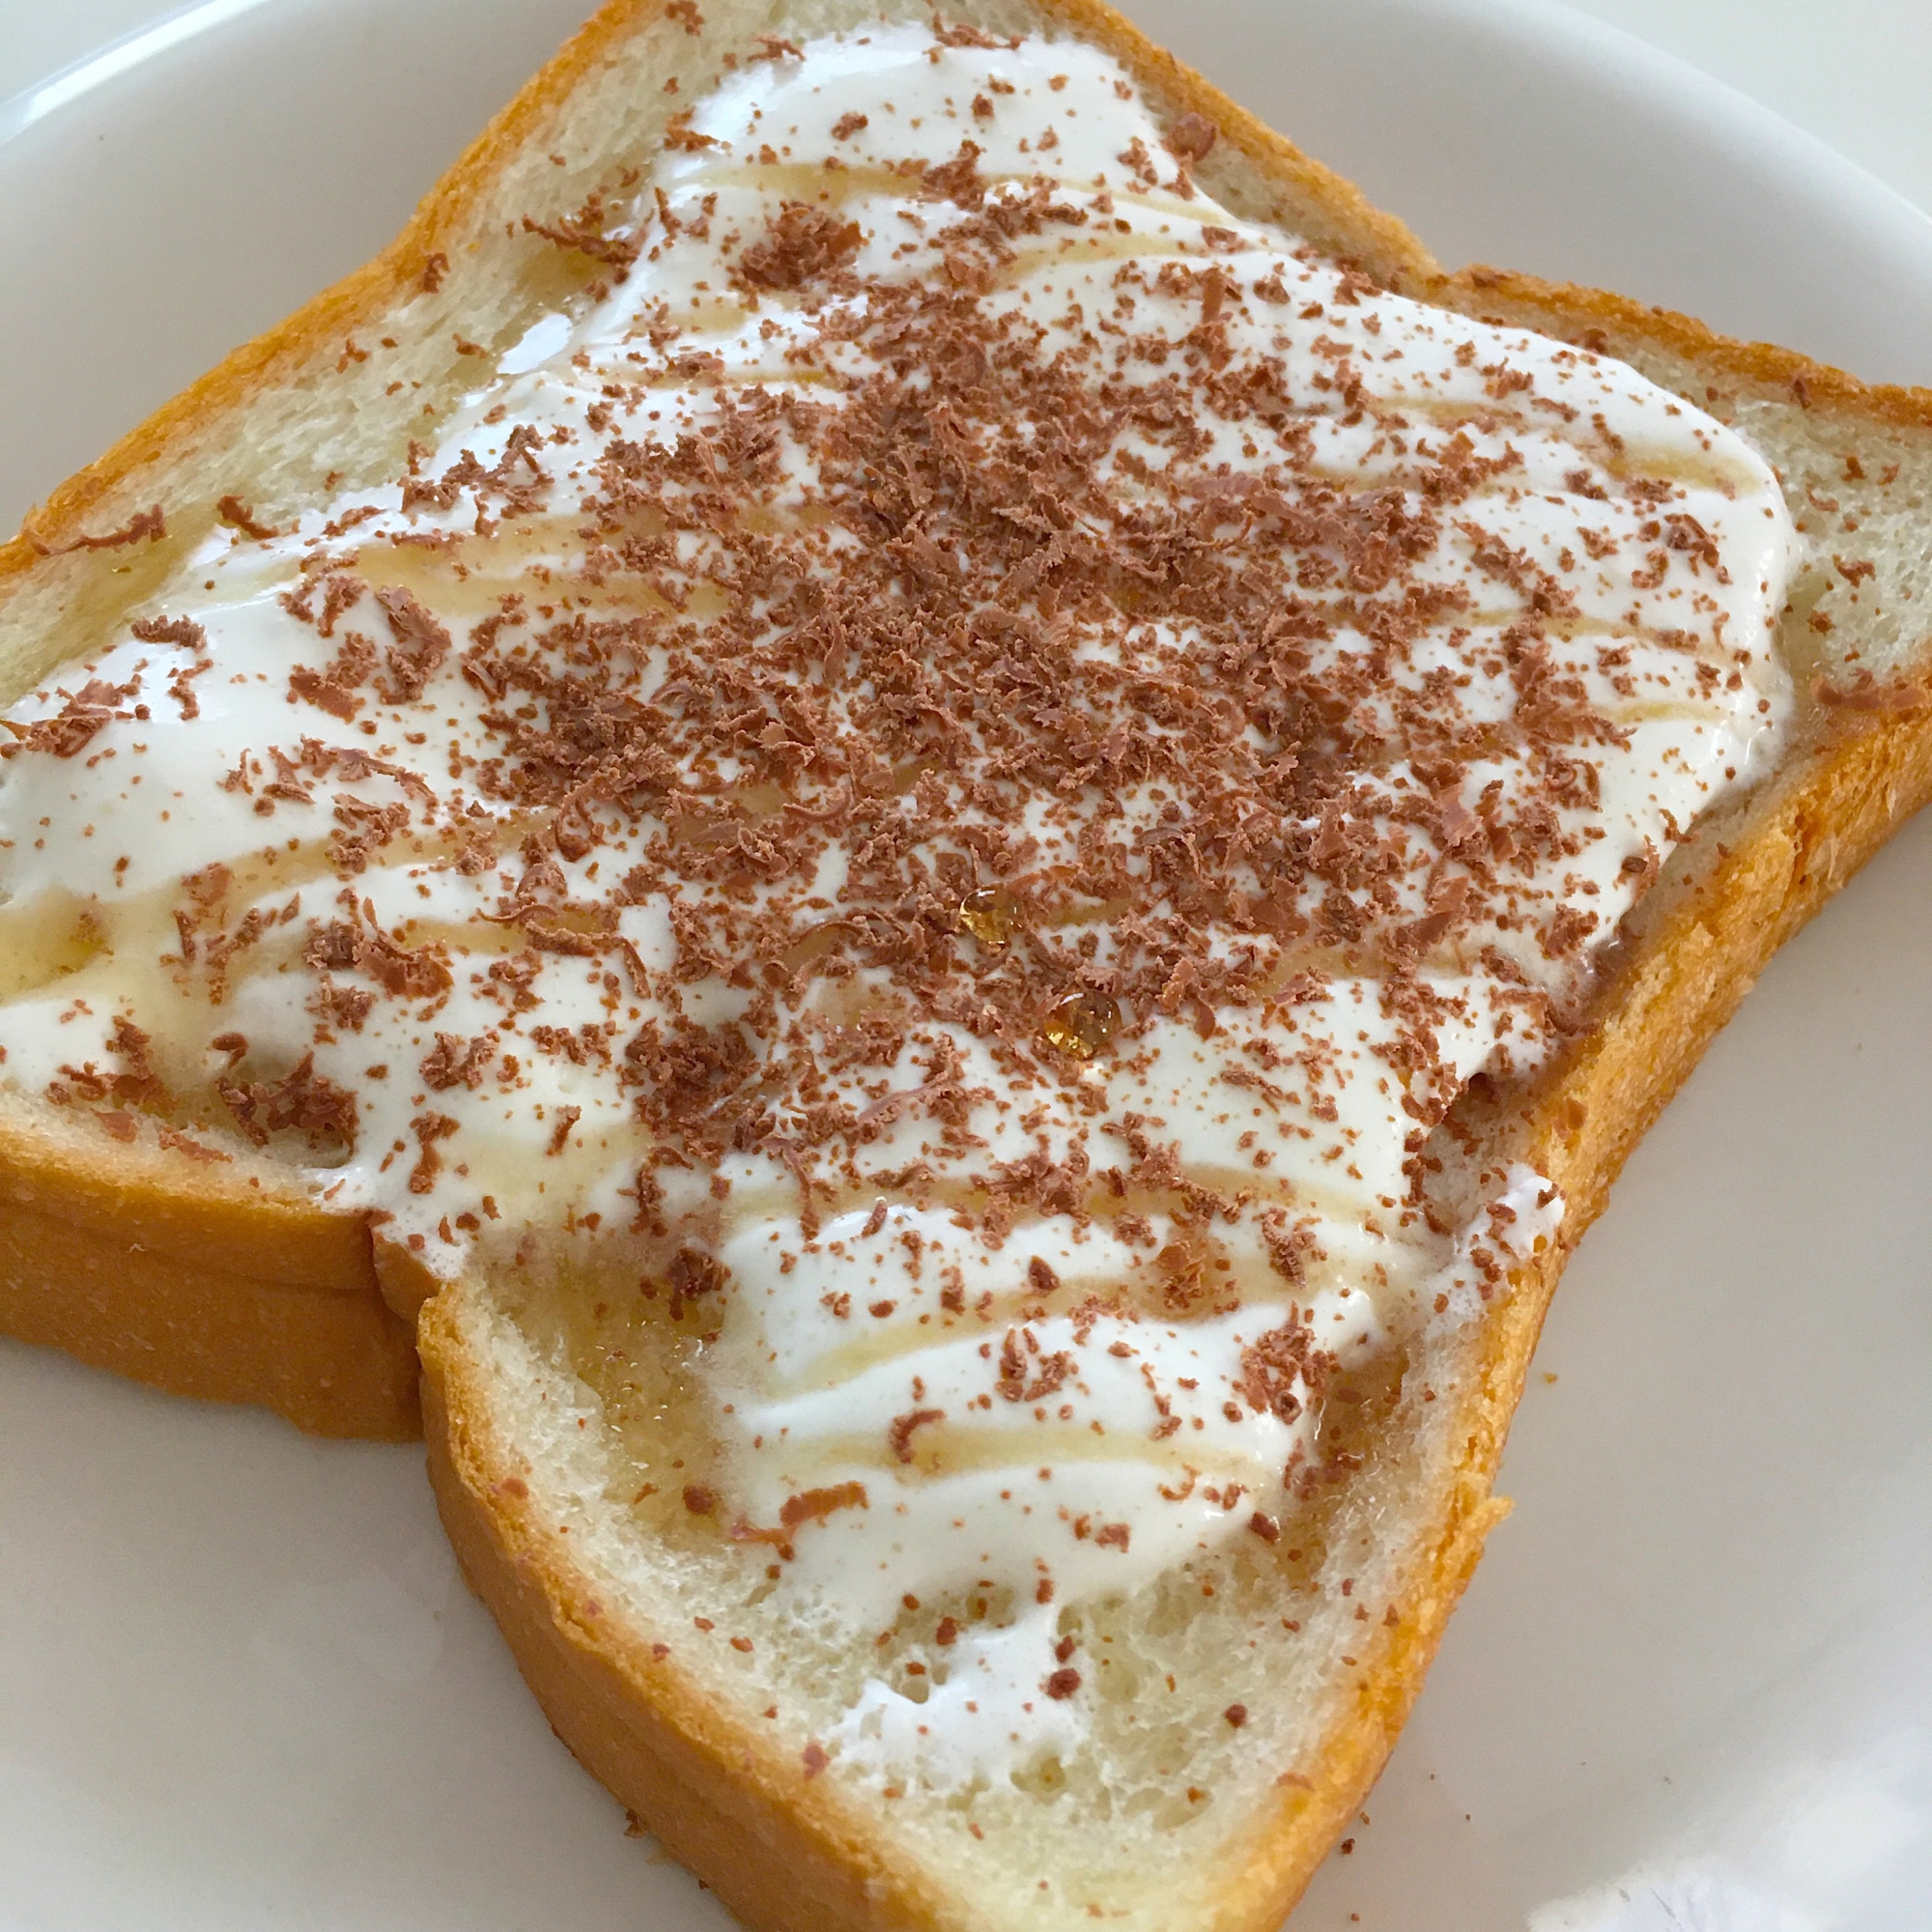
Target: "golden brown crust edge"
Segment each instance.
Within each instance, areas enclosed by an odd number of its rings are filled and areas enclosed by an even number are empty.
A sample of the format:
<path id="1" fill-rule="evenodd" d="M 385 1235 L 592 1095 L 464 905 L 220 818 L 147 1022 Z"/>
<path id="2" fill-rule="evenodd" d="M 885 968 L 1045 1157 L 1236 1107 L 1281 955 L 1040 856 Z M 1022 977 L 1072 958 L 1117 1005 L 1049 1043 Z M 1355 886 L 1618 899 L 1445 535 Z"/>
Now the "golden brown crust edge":
<path id="1" fill-rule="evenodd" d="M 103 1232 L 0 1203 L 0 1332 L 25 1343 L 56 1348 L 81 1361 L 174 1395 L 267 1407 L 312 1435 L 403 1442 L 420 1435 L 418 1370 L 412 1326 L 389 1311 L 378 1293 L 345 1293 L 241 1274 L 147 1253 L 131 1228 Z"/>
<path id="2" fill-rule="evenodd" d="M 412 1439 L 421 1428 L 412 1322 L 385 1302 L 366 1225 L 250 1178 L 100 1140 L 100 1148 L 37 1133 L 31 1122 L 0 1124 L 0 1332 L 32 1344 L 58 1347 L 81 1360 L 174 1394 L 267 1406 L 313 1435 L 389 1440 Z"/>
<path id="3" fill-rule="evenodd" d="M 1777 345 L 1724 337 L 1697 319 L 1610 292 L 1549 281 L 1478 264 L 1432 280 L 1420 291 L 1426 299 L 1468 314 L 1554 334 L 1625 358 L 1639 347 L 1694 364 L 1716 379 L 1744 386 L 1762 399 L 1907 431 L 1932 429 L 1932 388 L 1865 384 L 1841 370 Z"/>

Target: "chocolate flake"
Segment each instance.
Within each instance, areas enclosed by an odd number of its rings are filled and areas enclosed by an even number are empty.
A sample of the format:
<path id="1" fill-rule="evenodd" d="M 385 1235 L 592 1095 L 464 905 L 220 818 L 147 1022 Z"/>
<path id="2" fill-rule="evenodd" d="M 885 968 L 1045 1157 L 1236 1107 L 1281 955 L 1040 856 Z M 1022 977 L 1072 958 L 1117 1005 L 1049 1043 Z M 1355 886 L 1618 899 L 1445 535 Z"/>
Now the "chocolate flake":
<path id="1" fill-rule="evenodd" d="M 97 536 L 82 534 L 64 544 L 50 546 L 29 532 L 27 541 L 40 555 L 49 557 L 77 552 L 119 549 L 145 539 L 152 543 L 162 541 L 166 535 L 165 518 L 161 506 L 156 504 L 132 516 L 127 524 L 106 534 Z"/>
<path id="2" fill-rule="evenodd" d="M 240 530 L 245 535 L 255 540 L 266 541 L 280 533 L 272 527 L 262 524 L 256 520 L 250 507 L 237 495 L 224 495 L 217 502 L 217 515 L 220 521 Z"/>
<path id="3" fill-rule="evenodd" d="M 243 1134 L 258 1146 L 266 1146 L 273 1134 L 291 1130 L 301 1134 L 313 1150 L 335 1146 L 354 1151 L 358 1123 L 358 1104 L 354 1094 L 315 1072 L 312 1052 L 287 1073 L 275 1081 L 245 1083 L 224 1080 L 216 1084 L 218 1094 Z"/>
<path id="4" fill-rule="evenodd" d="M 794 291 L 820 280 L 846 265 L 856 254 L 864 238 L 860 225 L 801 202 L 786 201 L 769 221 L 764 239 L 744 248 L 738 259 L 737 275 L 753 290 Z"/>

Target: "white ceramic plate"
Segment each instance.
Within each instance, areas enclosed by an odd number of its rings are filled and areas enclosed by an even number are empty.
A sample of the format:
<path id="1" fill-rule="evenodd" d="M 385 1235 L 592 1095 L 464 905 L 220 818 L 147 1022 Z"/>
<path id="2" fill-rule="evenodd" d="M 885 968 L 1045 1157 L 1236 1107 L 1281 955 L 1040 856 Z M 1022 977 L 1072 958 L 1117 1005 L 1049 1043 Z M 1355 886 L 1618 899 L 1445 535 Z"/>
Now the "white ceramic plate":
<path id="1" fill-rule="evenodd" d="M 1635 1158 L 1556 1302 L 1503 1476 L 1519 1510 L 1498 1534 L 1350 1854 L 1330 1859 L 1293 1932 L 1918 1932 L 1932 1906 L 1932 820 L 1909 830 L 1782 958 Z M 167 1401 L 40 1353 L 0 1343 L 0 1923 L 11 1932 L 222 1932 L 222 1928 L 721 1932 L 724 1915 L 649 1846 L 553 1739 L 443 1548 L 414 1450 L 312 1444 L 267 1417 Z M 0 521 L 19 509 L 227 349 L 373 251 L 468 136 L 571 27 L 584 0 L 213 0 L 0 110 Z M 1144 24 L 1417 227 L 1438 251 L 1607 283 L 1889 379 L 1932 383 L 1932 223 L 1814 142 L 1634 42 L 1529 0 L 1139 0 Z"/>

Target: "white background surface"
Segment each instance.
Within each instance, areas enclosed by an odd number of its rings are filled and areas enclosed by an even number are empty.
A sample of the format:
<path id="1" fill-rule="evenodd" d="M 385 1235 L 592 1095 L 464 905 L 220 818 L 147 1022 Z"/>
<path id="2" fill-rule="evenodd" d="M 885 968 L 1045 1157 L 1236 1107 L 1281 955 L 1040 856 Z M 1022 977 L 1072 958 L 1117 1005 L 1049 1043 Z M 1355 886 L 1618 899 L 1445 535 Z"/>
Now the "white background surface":
<path id="1" fill-rule="evenodd" d="M 1562 0 L 1565 4 L 1634 34 L 1743 92 L 1827 142 L 1926 211 L 1932 211 L 1932 5 L 1926 0 Z M 180 0 L 0 0 L 0 101 L 119 37 L 176 11 Z M 490 0 L 475 0 L 474 16 L 485 21 L 493 10 Z"/>
<path id="2" fill-rule="evenodd" d="M 1923 1932 L 1932 1912 L 1932 817 L 1918 822 L 1781 958 L 1636 1157 L 1559 1295 L 1503 1471 L 1519 1512 L 1498 1534 L 1350 1855 L 1321 1872 L 1293 1932 Z M 255 1932 L 723 1930 L 716 1907 L 621 1833 L 621 1815 L 556 1747 L 448 1560 L 412 1450 L 309 1444 L 266 1417 L 178 1405 L 0 1344 L 0 1932 Z M 370 251 L 470 128 L 534 64 L 528 18 L 566 16 L 568 0 L 277 0 L 273 43 L 212 35 L 185 87 L 106 94 L 0 185 L 0 523 L 248 329 Z M 1372 126 L 1325 63 L 1368 58 L 1349 38 L 1358 0 L 1142 0 L 1133 10 L 1208 63 L 1228 19 L 1293 13 L 1300 72 L 1218 53 L 1218 75 L 1412 219 L 1438 250 L 1597 276 L 1893 378 L 1932 382 L 1932 235 L 1833 163 L 1525 0 L 1377 0 L 1412 30 L 1394 124 Z M 1932 208 L 1932 0 L 1591 0 L 1589 7 L 1754 92 Z M 148 0 L 0 1 L 0 95 L 156 14 Z M 469 91 L 444 108 L 434 57 L 395 20 L 437 13 Z M 316 144 L 308 175 L 275 176 L 276 141 Z M 231 135 L 266 157 L 260 173 L 214 168 Z M 1484 123 L 1444 130 L 1444 101 L 1483 100 Z M 418 101 L 401 160 L 384 161 L 406 101 Z M 1536 113 L 1558 81 L 1591 111 Z"/>

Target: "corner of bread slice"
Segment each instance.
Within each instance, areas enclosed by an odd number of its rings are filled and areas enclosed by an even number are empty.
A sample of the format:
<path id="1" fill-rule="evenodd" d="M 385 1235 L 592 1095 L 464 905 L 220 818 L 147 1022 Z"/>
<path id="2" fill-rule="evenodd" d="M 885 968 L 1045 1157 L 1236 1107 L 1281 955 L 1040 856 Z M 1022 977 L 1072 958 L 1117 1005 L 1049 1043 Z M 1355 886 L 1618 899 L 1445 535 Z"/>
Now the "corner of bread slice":
<path id="1" fill-rule="evenodd" d="M 568 1280 L 546 1293 L 523 1271 L 474 1274 L 427 1304 L 420 1330 L 430 1469 L 440 1510 L 469 1582 L 490 1608 L 554 1727 L 585 1767 L 743 1919 L 764 1932 L 1111 1924 L 1273 1932 L 1380 1769 L 1492 1526 L 1507 1512 L 1488 1492 L 1494 1449 L 1480 1387 L 1468 1403 L 1405 1407 L 1401 1456 L 1374 1465 L 1376 1512 L 1316 1508 L 1295 1526 L 1296 1540 L 1357 1555 L 1348 1592 L 1283 1588 L 1277 1562 L 1197 1566 L 1136 1601 L 1075 1619 L 1105 1689 L 1093 1737 L 1078 1750 L 958 1789 L 850 1764 L 835 1738 L 866 1673 L 937 1654 L 892 1633 L 863 1639 L 779 1606 L 751 1552 L 691 1514 L 710 1504 L 678 1484 L 702 1465 L 700 1445 L 655 1427 L 646 1436 L 580 1374 L 567 1331 Z M 648 1350 L 632 1358 L 648 1388 Z"/>
<path id="2" fill-rule="evenodd" d="M 1739 433 L 1772 465 L 1786 497 L 1804 551 L 1778 634 L 1781 653 L 1793 670 L 1801 709 L 1794 735 L 1802 747 L 1840 741 L 1875 724 L 1897 723 L 1924 683 L 1932 641 L 1932 579 L 1926 559 L 1926 518 L 1932 499 L 1932 388 L 1866 384 L 1838 369 L 1773 344 L 1727 339 L 1693 318 L 1607 292 L 1476 266 L 1430 280 L 1419 292 L 1429 300 L 1484 321 L 1527 329 L 1624 362 Z"/>
<path id="3" fill-rule="evenodd" d="M 14 1094 L 0 1111 L 0 1333 L 65 1352 L 170 1394 L 268 1407 L 308 1433 L 337 1437 L 406 1441 L 421 1433 L 413 1321 L 385 1300 L 375 1269 L 366 1220 L 320 1207 L 293 1175 L 225 1135 L 178 1131 L 119 1104 L 82 1111 L 44 1106 Z"/>

